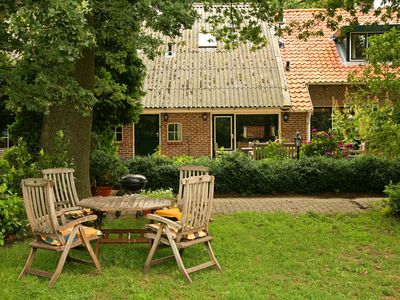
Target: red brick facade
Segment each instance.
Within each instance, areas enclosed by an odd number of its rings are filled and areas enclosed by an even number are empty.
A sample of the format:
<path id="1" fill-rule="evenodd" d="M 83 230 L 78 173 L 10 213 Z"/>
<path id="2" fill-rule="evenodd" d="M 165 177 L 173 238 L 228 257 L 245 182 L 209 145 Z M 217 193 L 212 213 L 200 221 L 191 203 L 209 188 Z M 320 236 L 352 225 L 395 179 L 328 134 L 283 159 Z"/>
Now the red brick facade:
<path id="1" fill-rule="evenodd" d="M 309 85 L 309 93 L 312 101 L 313 107 L 332 107 L 335 100 L 339 106 L 343 106 L 344 101 L 346 92 L 349 86 L 346 85 Z"/>
<path id="2" fill-rule="evenodd" d="M 197 157 L 204 156 L 210 156 L 211 152 L 211 119 L 210 114 L 207 114 L 207 119 L 203 120 L 203 113 L 168 113 L 168 121 L 161 120 L 161 154 L 169 156 L 174 156 L 185 155 Z M 167 142 L 167 125 L 170 123 L 182 123 L 182 142 Z"/>
<path id="3" fill-rule="evenodd" d="M 117 143 L 119 156 L 124 159 L 128 159 L 133 158 L 134 154 L 134 129 L 132 125 L 128 125 L 123 127 L 123 138 L 122 143 Z"/>
<path id="4" fill-rule="evenodd" d="M 306 111 L 301 113 L 287 113 L 289 114 L 289 118 L 288 122 L 283 121 L 283 117 L 282 119 L 281 126 L 282 126 L 281 131 L 282 138 L 288 142 L 293 142 L 294 137 L 297 131 L 299 131 L 304 140 L 306 140 L 308 135 L 308 120 Z"/>
<path id="5" fill-rule="evenodd" d="M 205 121 L 203 113 L 168 113 L 168 121 L 161 118 L 160 137 L 161 144 L 160 149 L 162 155 L 173 156 L 187 155 L 195 157 L 206 156 L 211 156 L 211 131 L 212 117 L 208 113 Z M 306 112 L 298 113 L 290 112 L 288 122 L 281 121 L 281 132 L 282 138 L 291 143 L 298 130 L 305 141 L 308 135 L 308 120 Z M 134 156 L 134 126 L 124 126 L 123 131 L 123 142 L 119 144 L 119 155 L 123 158 L 128 159 Z M 178 123 L 182 124 L 182 140 L 178 142 L 171 142 L 167 141 L 167 129 L 169 123 Z"/>

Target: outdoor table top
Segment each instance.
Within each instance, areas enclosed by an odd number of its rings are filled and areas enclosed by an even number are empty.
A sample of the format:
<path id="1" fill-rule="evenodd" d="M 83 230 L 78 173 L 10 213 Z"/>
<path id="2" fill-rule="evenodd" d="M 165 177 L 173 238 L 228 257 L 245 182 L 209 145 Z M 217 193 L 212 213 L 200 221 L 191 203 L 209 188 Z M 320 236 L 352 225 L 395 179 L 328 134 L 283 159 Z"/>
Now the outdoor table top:
<path id="1" fill-rule="evenodd" d="M 136 211 L 151 210 L 160 209 L 166 207 L 171 206 L 171 201 L 169 200 L 149 197 L 138 194 L 131 194 L 133 195 L 115 196 L 110 196 L 104 197 L 100 196 L 85 198 L 80 201 L 78 205 L 82 207 L 89 208 L 98 211 L 108 212 L 121 211 Z"/>

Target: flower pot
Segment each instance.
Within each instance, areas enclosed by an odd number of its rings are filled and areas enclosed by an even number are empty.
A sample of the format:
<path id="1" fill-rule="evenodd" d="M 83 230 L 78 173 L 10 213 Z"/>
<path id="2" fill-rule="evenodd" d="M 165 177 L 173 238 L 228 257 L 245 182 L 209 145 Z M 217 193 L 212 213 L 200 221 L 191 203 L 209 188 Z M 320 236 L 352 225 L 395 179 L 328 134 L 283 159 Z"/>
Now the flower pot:
<path id="1" fill-rule="evenodd" d="M 110 186 L 100 186 L 96 187 L 92 187 L 92 195 L 97 196 L 110 196 L 112 191 L 112 187 Z"/>

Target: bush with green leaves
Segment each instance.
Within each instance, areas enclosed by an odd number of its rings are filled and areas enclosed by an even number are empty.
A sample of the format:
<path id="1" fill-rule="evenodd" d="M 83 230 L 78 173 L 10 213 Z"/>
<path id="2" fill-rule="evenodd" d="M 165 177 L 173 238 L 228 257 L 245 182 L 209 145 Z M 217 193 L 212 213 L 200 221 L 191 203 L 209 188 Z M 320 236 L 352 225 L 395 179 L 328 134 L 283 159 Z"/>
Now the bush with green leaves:
<path id="1" fill-rule="evenodd" d="M 36 177 L 40 177 L 40 172 L 36 158 L 31 155 L 28 150 L 26 143 L 21 139 L 19 139 L 18 144 L 12 147 L 5 152 L 3 159 L 0 163 L 0 171 L 1 181 L 7 185 L 8 190 L 11 194 L 15 194 L 22 195 L 22 191 L 20 185 L 22 179 L 27 178 Z"/>
<path id="2" fill-rule="evenodd" d="M 391 212 L 396 215 L 400 217 L 400 182 L 393 184 L 392 182 L 386 186 L 384 192 L 387 194 L 388 198 L 388 202 L 387 202 Z"/>
<path id="3" fill-rule="evenodd" d="M 0 246 L 4 245 L 6 238 L 10 235 L 22 235 L 26 233 L 26 227 L 27 223 L 26 219 L 25 212 L 23 205 L 23 200 L 16 194 L 11 193 L 6 184 L 0 184 Z"/>
<path id="4" fill-rule="evenodd" d="M 267 159 L 287 159 L 289 156 L 289 152 L 288 148 L 283 145 L 283 144 L 276 141 L 275 142 L 271 142 L 264 146 L 256 150 L 257 151 L 257 155 L 261 157 L 265 157 Z"/>
<path id="5" fill-rule="evenodd" d="M 259 194 L 294 193 L 302 194 L 331 193 L 345 192 L 350 193 L 382 193 L 385 187 L 391 180 L 395 182 L 400 181 L 400 160 L 389 160 L 384 158 L 368 156 L 361 156 L 351 160 L 343 159 L 332 159 L 324 156 L 304 157 L 299 160 L 267 160 L 255 161 L 240 152 L 225 155 L 220 158 L 212 160 L 207 158 L 184 160 L 185 164 L 202 164 L 210 167 L 210 173 L 216 177 L 215 186 L 216 193 L 223 194 L 254 195 Z M 149 182 L 147 187 L 153 190 L 161 188 L 167 189 L 171 188 L 176 192 L 179 185 L 179 173 L 177 161 L 182 162 L 180 158 L 175 159 L 157 156 L 137 157 L 127 162 L 130 173 L 141 174 L 147 177 Z"/>
<path id="6" fill-rule="evenodd" d="M 90 155 L 90 174 L 91 182 L 93 186 L 113 186 L 118 185 L 120 180 L 122 176 L 128 174 L 128 169 L 124 163 L 117 155 L 117 154 L 110 151 L 106 151 L 101 149 L 97 149 L 92 151 Z"/>

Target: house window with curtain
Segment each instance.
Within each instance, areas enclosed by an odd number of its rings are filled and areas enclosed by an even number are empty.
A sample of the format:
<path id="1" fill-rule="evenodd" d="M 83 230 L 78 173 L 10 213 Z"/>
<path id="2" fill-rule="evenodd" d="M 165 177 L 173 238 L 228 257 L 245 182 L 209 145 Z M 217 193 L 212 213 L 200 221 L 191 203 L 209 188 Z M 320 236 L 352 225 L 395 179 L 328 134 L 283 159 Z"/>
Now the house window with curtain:
<path id="1" fill-rule="evenodd" d="M 123 141 L 123 126 L 117 126 L 116 128 L 115 126 L 114 137 L 114 141 L 118 143 L 122 143 Z"/>
<path id="2" fill-rule="evenodd" d="M 168 126 L 167 139 L 168 142 L 181 142 L 182 140 L 182 124 L 180 123 L 170 123 L 166 126 Z"/>

